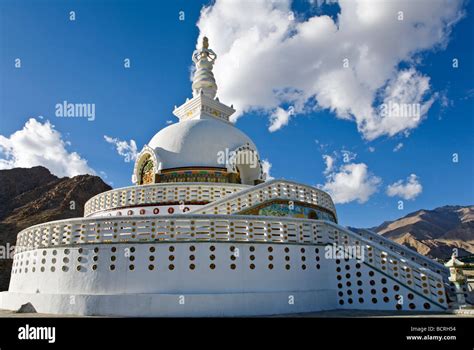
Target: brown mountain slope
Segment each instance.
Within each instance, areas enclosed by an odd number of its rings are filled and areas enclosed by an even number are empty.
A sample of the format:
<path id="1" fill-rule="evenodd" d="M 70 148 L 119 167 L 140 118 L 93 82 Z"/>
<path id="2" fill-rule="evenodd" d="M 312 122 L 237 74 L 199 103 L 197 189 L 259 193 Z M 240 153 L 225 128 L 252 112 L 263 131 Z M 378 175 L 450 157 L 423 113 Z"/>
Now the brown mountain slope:
<path id="1" fill-rule="evenodd" d="M 384 223 L 379 226 L 369 229 L 384 236 L 418 251 L 420 253 L 431 257 L 444 259 L 450 256 L 454 248 L 457 248 L 460 256 L 466 255 L 474 253 L 474 206 L 445 206 L 430 210 L 420 210 L 394 221 Z"/>
<path id="2" fill-rule="evenodd" d="M 31 168 L 18 168 L 7 170 L 0 170 L 0 246 L 14 245 L 19 231 L 32 225 L 50 221 L 83 216 L 84 203 L 94 195 L 112 189 L 109 185 L 105 184 L 100 177 L 88 175 L 81 175 L 70 178 L 59 178 L 53 175 L 45 167 L 35 167 Z M 10 276 L 11 260 L 7 259 L 0 259 L 0 290 L 7 289 Z"/>
<path id="3" fill-rule="evenodd" d="M 16 207 L 11 203 L 17 196 L 45 185 L 58 179 L 58 178 L 50 173 L 48 169 L 40 167 L 27 168 L 29 169 L 22 168 L 18 168 L 7 170 L 0 170 L 0 203 L 3 203 L 0 207 L 0 221 Z"/>

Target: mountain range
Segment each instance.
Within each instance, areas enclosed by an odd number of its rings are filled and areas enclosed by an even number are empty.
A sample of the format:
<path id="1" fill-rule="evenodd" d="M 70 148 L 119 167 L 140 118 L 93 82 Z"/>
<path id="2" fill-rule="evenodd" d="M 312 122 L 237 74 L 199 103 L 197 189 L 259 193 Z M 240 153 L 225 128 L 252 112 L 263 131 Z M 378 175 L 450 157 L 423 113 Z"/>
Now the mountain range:
<path id="1" fill-rule="evenodd" d="M 434 258 L 441 259 L 445 259 L 449 257 L 455 248 L 460 257 L 474 253 L 474 206 L 454 206 L 449 205 L 429 210 L 422 209 L 411 213 L 403 217 L 393 221 L 387 221 L 378 226 L 366 229 L 373 231 L 398 243 L 409 247 L 424 255 Z M 349 228 L 357 232 L 358 228 Z"/>

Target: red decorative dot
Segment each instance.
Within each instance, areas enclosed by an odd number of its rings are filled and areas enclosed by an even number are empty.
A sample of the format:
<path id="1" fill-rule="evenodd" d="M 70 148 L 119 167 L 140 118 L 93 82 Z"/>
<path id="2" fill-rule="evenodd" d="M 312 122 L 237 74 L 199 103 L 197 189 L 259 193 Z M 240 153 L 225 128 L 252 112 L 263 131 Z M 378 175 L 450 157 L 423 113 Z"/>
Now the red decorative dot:
<path id="1" fill-rule="evenodd" d="M 141 209 L 140 212 L 141 215 L 143 215 L 147 212 L 146 211 L 145 209 Z"/>
<path id="2" fill-rule="evenodd" d="M 130 210 L 126 213 L 129 215 L 133 215 L 133 210 Z"/>
<path id="3" fill-rule="evenodd" d="M 168 212 L 169 214 L 173 214 L 174 212 L 174 208 L 170 207 L 169 209 L 168 207 Z"/>
<path id="4" fill-rule="evenodd" d="M 183 212 L 184 213 L 190 210 L 190 208 L 188 207 L 184 207 Z"/>
<path id="5" fill-rule="evenodd" d="M 156 214 L 154 215 L 159 214 L 160 211 L 159 208 L 154 208 L 153 210 L 153 214 Z"/>

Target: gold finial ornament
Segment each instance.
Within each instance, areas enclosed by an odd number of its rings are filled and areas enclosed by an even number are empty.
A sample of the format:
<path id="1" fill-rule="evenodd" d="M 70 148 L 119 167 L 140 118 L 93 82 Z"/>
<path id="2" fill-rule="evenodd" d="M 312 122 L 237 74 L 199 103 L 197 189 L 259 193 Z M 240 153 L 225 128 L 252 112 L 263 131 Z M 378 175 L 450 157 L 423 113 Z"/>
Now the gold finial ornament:
<path id="1" fill-rule="evenodd" d="M 209 45 L 208 39 L 205 35 L 203 38 L 202 45 L 203 48 L 208 49 Z"/>

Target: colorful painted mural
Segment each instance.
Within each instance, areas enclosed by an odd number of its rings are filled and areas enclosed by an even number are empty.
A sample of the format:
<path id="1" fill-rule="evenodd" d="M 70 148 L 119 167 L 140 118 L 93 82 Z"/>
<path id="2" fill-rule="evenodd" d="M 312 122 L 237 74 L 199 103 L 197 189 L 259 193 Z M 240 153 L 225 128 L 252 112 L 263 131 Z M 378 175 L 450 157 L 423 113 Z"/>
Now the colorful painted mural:
<path id="1" fill-rule="evenodd" d="M 179 169 L 165 170 L 157 175 L 157 183 L 176 182 L 208 182 L 231 183 L 240 183 L 240 178 L 236 174 L 227 172 L 223 169 L 199 168 L 188 168 L 184 169 Z"/>
<path id="2" fill-rule="evenodd" d="M 140 173 L 140 180 L 141 178 L 140 184 L 150 184 L 154 183 L 154 169 L 153 160 L 149 159 L 145 161 L 145 162 Z"/>
<path id="3" fill-rule="evenodd" d="M 321 209 L 315 206 L 309 206 L 306 204 L 292 202 L 282 201 L 279 200 L 265 203 L 257 207 L 246 210 L 240 213 L 246 215 L 273 216 L 282 217 L 303 218 L 336 222 L 335 218 L 332 214 Z"/>

